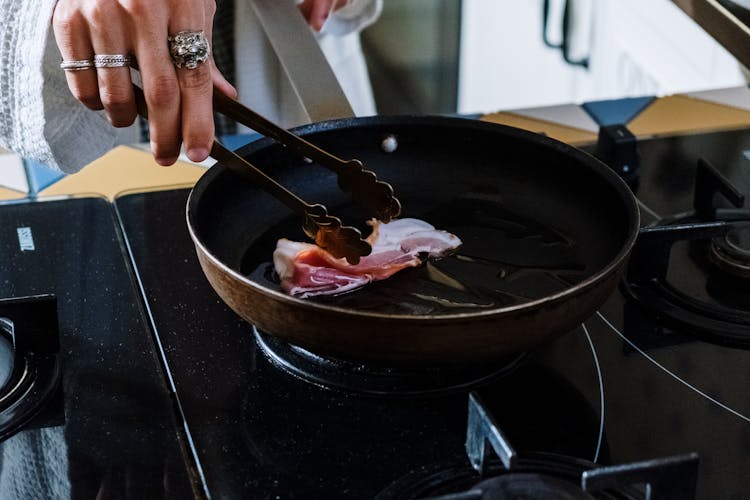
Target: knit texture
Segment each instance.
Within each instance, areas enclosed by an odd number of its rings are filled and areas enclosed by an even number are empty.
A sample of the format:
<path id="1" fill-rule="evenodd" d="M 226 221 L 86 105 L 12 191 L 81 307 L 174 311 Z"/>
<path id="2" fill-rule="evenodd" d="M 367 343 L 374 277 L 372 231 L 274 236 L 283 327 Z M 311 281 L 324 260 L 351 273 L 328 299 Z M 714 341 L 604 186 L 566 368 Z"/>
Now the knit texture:
<path id="1" fill-rule="evenodd" d="M 68 464 L 67 449 L 62 426 L 22 431 L 0 445 L 0 496 L 5 500 L 49 499 L 53 500 L 70 498 L 71 485 L 68 479 Z"/>
<path id="2" fill-rule="evenodd" d="M 55 0 L 24 1 L 21 6 L 19 0 L 0 0 L 0 93 L 0 146 L 64 172 L 75 172 L 113 147 L 116 135 L 103 113 L 90 111 L 77 102 L 68 90 L 64 72 L 58 67 L 61 60 L 50 26 Z"/>

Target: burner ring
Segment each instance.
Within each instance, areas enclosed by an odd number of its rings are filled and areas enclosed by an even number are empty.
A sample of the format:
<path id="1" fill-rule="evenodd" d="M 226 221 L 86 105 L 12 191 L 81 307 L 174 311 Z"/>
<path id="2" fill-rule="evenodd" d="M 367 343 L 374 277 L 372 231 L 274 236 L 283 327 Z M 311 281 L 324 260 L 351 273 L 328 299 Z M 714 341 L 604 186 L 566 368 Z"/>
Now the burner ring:
<path id="1" fill-rule="evenodd" d="M 473 487 L 470 491 L 479 493 L 490 498 L 520 498 L 529 500 L 554 498 L 560 500 L 597 500 L 594 496 L 582 490 L 580 486 L 573 482 L 537 473 L 510 473 L 485 480 Z"/>
<path id="2" fill-rule="evenodd" d="M 710 260 L 716 267 L 726 273 L 743 278 L 750 278 L 750 222 L 741 222 L 736 224 L 723 238 L 716 238 L 712 240 L 710 252 Z"/>
<path id="3" fill-rule="evenodd" d="M 633 300 L 659 320 L 681 329 L 696 338 L 721 345 L 750 349 L 750 315 L 745 304 L 747 293 L 734 294 L 731 290 L 738 286 L 741 292 L 747 279 L 716 269 L 712 247 L 725 240 L 724 233 L 715 233 L 704 237 L 688 238 L 684 230 L 682 236 L 672 241 L 665 237 L 665 245 L 657 238 L 652 241 L 647 255 L 639 260 L 631 259 L 628 272 L 621 281 L 621 289 L 627 297 Z M 716 220 L 731 225 L 726 233 L 731 234 L 734 227 L 746 228 L 750 221 L 750 209 L 719 209 L 716 214 Z M 704 223 L 693 211 L 660 220 L 653 227 L 684 226 L 699 226 Z M 677 256 L 682 258 L 683 264 L 698 271 L 667 277 L 668 264 L 672 263 Z M 637 244 L 633 255 L 638 256 L 639 248 Z M 727 247 L 733 241 L 741 240 L 726 239 Z M 649 269 L 649 264 L 656 262 L 657 266 Z M 662 266 L 661 257 L 666 259 Z M 671 278 L 677 278 L 677 284 Z M 688 288 L 683 286 L 688 281 Z"/>
<path id="4" fill-rule="evenodd" d="M 526 360 L 528 354 L 524 353 L 500 361 L 484 365 L 433 367 L 398 367 L 365 364 L 352 361 L 321 356 L 262 332 L 253 325 L 253 329 L 258 347 L 272 363 L 288 373 L 305 381 L 325 388 L 341 390 L 347 392 L 377 396 L 404 397 L 416 395 L 443 395 L 472 389 L 483 385 L 510 373 Z"/>
<path id="5" fill-rule="evenodd" d="M 43 409 L 60 385 L 61 366 L 57 355 L 45 354 L 41 355 L 28 352 L 19 352 L 11 350 L 10 354 L 13 361 L 11 368 L 4 383 L 0 388 L 0 443 L 26 427 Z M 13 323 L 0 317 L 0 339 L 9 341 L 8 337 L 13 335 Z"/>
<path id="6" fill-rule="evenodd" d="M 641 500 L 645 497 L 638 489 L 631 486 L 621 486 L 594 492 L 584 492 L 580 486 L 581 476 L 584 471 L 595 469 L 597 465 L 586 460 L 556 453 L 530 452 L 520 457 L 513 471 L 507 471 L 499 460 L 491 459 L 488 465 L 487 476 L 483 480 L 468 463 L 455 463 L 449 466 L 442 466 L 435 464 L 412 471 L 399 478 L 375 496 L 375 500 L 418 499 L 446 496 L 450 498 L 544 498 L 612 500 Z M 551 495 L 537 496 L 526 496 L 522 494 L 510 496 L 492 495 L 499 492 L 492 483 L 496 481 L 511 488 L 519 481 L 518 486 L 543 483 L 540 487 L 550 486 Z M 557 491 L 552 490 L 553 486 L 560 486 Z M 537 494 L 545 493 L 537 489 Z"/>
<path id="7" fill-rule="evenodd" d="M 9 384 L 14 372 L 14 351 L 12 343 L 7 334 L 6 329 L 4 326 L 5 321 L 0 317 L 0 395 L 6 390 L 6 385 Z"/>

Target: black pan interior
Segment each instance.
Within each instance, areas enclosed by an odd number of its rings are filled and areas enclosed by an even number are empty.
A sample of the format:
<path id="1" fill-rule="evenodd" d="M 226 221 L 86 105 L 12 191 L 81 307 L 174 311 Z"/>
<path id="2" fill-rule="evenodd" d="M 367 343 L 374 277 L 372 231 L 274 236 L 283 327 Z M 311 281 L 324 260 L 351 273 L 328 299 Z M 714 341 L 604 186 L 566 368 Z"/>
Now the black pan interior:
<path id="1" fill-rule="evenodd" d="M 297 132 L 343 158 L 359 158 L 382 179 L 392 183 L 403 206 L 402 216 L 420 218 L 458 235 L 464 243 L 456 254 L 342 296 L 308 299 L 353 309 L 401 314 L 448 314 L 492 309 L 549 297 L 571 288 L 602 271 L 619 256 L 636 229 L 634 204 L 627 188 L 609 169 L 588 155 L 560 143 L 516 129 L 469 120 L 446 118 L 390 118 L 376 117 L 322 123 L 301 128 Z M 213 167 L 196 185 L 188 211 L 196 234 L 210 252 L 228 266 L 270 290 L 279 290 L 270 262 L 277 240 L 282 237 L 305 241 L 298 218 L 276 200 L 222 167 Z M 368 217 L 337 188 L 335 175 L 322 167 L 308 163 L 269 141 L 260 141 L 241 150 L 241 154 L 307 201 L 324 203 L 332 213 L 368 232 L 363 222 Z M 395 152 L 385 153 L 381 147 L 384 137 L 394 136 L 399 144 Z"/>

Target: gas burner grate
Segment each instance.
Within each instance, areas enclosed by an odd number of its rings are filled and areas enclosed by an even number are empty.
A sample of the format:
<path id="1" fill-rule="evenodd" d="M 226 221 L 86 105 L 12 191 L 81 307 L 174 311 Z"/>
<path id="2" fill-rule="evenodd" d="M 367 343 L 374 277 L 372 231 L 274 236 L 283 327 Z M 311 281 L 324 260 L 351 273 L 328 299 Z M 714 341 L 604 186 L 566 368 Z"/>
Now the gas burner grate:
<path id="1" fill-rule="evenodd" d="M 659 319 L 675 325 L 697 337 L 709 342 L 735 347 L 750 348 L 750 281 L 745 271 L 750 269 L 750 260 L 743 259 L 750 254 L 744 247 L 747 243 L 747 232 L 750 225 L 750 210 L 717 208 L 714 203 L 715 195 L 720 193 L 738 208 L 744 204 L 744 196 L 708 162 L 701 160 L 698 164 L 693 212 L 679 215 L 659 221 L 657 225 L 641 229 L 623 284 L 623 292 Z M 670 262 L 681 272 L 670 273 Z"/>
<path id="2" fill-rule="evenodd" d="M 267 357 L 277 366 L 293 375 L 318 386 L 360 394 L 400 397 L 419 395 L 441 395 L 472 390 L 513 372 L 528 356 L 524 353 L 515 355 L 510 358 L 490 363 L 478 365 L 439 366 L 433 367 L 388 366 L 357 362 L 321 356 L 259 331 L 253 326 L 257 344 Z"/>
<path id="3" fill-rule="evenodd" d="M 487 408 L 475 392 L 469 395 L 466 449 L 470 464 L 458 464 L 450 468 L 416 471 L 402 477 L 376 496 L 376 500 L 405 499 L 453 500 L 522 498 L 531 500 L 552 498 L 592 500 L 631 500 L 649 498 L 636 484 L 645 485 L 652 498 L 688 500 L 695 497 L 697 478 L 698 456 L 691 454 L 605 467 L 574 457 L 549 453 L 529 453 L 518 455 L 505 437 Z M 491 451 L 496 453 L 496 457 L 489 456 Z"/>

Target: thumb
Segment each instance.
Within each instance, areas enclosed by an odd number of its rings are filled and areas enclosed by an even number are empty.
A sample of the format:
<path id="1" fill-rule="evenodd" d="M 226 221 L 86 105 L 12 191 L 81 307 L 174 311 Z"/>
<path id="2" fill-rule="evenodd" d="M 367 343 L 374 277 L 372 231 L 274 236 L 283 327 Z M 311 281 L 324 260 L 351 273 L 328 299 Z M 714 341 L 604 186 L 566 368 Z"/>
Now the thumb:
<path id="1" fill-rule="evenodd" d="M 236 88 L 230 83 L 226 79 L 217 67 L 212 62 L 211 69 L 211 74 L 214 88 L 219 90 L 222 93 L 231 98 L 236 99 L 238 95 Z"/>

